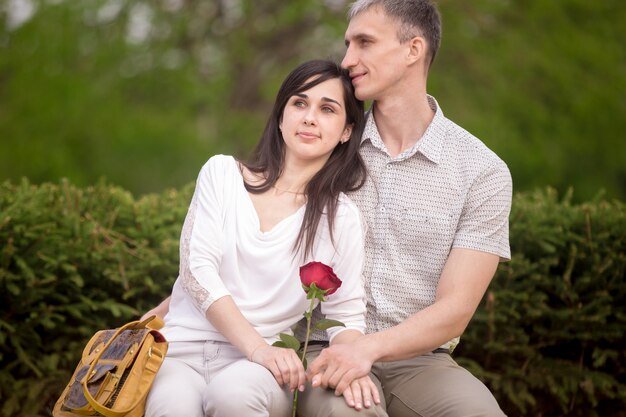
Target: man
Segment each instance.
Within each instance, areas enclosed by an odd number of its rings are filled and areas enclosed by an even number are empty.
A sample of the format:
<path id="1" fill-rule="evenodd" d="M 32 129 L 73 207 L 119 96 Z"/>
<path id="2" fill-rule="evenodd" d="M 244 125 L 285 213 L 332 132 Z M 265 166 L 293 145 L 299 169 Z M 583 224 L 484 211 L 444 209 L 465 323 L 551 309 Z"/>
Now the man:
<path id="1" fill-rule="evenodd" d="M 480 381 L 458 365 L 449 355 L 472 317 L 496 270 L 499 261 L 509 259 L 508 224 L 512 188 L 510 174 L 505 164 L 479 140 L 446 118 L 435 100 L 426 93 L 428 71 L 440 44 L 441 33 L 439 12 L 429 0 L 358 0 L 351 6 L 345 39 L 347 48 L 342 65 L 349 70 L 358 99 L 374 101 L 362 139 L 361 151 L 370 172 L 366 186 L 350 196 L 358 205 L 368 226 L 364 275 L 368 306 L 366 335 L 349 344 L 337 344 L 309 356 L 308 377 L 314 386 L 334 388 L 337 395 L 352 387 L 351 409 L 330 390 L 307 390 L 301 395 L 299 413 L 304 417 L 358 415 L 420 416 L 503 415 L 494 397 Z M 369 371 L 382 394 L 379 406 L 371 397 L 362 398 L 359 386 Z"/>

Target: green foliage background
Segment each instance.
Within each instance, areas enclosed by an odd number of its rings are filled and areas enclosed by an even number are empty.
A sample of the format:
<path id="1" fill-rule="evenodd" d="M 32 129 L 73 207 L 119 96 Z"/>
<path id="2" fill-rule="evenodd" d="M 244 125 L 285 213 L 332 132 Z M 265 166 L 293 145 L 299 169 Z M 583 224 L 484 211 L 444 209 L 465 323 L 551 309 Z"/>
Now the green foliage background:
<path id="1" fill-rule="evenodd" d="M 0 186 L 0 327 L 0 417 L 47 415 L 69 378 L 88 339 L 96 330 L 116 327 L 138 316 L 167 295 L 178 272 L 178 236 L 193 189 L 191 183 L 178 191 L 170 190 L 136 199 L 125 189 L 101 183 L 81 189 L 66 182 L 33 185 L 26 181 L 16 184 L 6 182 Z M 626 281 L 626 204 L 617 201 L 597 200 L 574 205 L 569 194 L 560 198 L 553 189 L 516 194 L 511 217 L 512 261 L 502 265 L 453 357 L 487 383 L 508 416 L 626 416 Z"/>
<path id="2" fill-rule="evenodd" d="M 142 0 L 25 0 L 37 6 L 32 18 L 17 28 L 9 25 L 8 0 L 0 0 L 6 19 L 0 19 L 0 119 L 0 178 L 18 180 L 24 176 L 37 183 L 66 177 L 78 185 L 93 184 L 102 176 L 136 194 L 178 187 L 194 179 L 202 163 L 214 153 L 227 153 L 245 157 L 259 136 L 279 82 L 296 63 L 318 57 L 342 58 L 346 0 L 255 1 L 251 0 L 165 0 L 150 2 Z M 485 141 L 511 168 L 516 190 L 528 190 L 548 184 L 563 192 L 573 185 L 575 201 L 590 198 L 605 190 L 608 197 L 626 198 L 626 69 L 626 24 L 626 7 L 620 0 L 587 1 L 439 0 L 444 23 L 443 45 L 430 76 L 429 91 L 437 97 L 446 115 Z M 138 33 L 143 17 L 150 23 L 149 30 Z"/>

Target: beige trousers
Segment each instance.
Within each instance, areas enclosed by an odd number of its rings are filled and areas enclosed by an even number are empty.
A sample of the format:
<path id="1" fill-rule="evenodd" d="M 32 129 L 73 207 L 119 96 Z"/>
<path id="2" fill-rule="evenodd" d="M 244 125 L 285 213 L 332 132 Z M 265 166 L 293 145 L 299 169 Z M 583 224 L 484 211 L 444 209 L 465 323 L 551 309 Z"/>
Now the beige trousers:
<path id="1" fill-rule="evenodd" d="M 210 341 L 209 342 L 173 342 L 169 344 L 167 355 L 158 373 L 147 399 L 145 417 L 216 417 L 257 416 L 286 417 L 291 416 L 292 395 L 286 390 L 279 386 L 271 372 L 262 366 L 247 360 L 238 349 L 228 343 Z"/>
<path id="2" fill-rule="evenodd" d="M 412 359 L 392 362 L 376 363 L 372 369 L 370 376 L 379 387 L 382 402 L 379 406 L 357 412 L 346 405 L 342 397 L 338 397 L 330 390 L 308 388 L 298 399 L 298 416 L 303 417 L 367 417 L 374 416 L 407 417 L 437 417 L 504 416 L 495 399 L 485 385 L 465 369 L 461 367 L 446 353 L 431 353 Z M 306 355 L 309 364 L 321 351 L 321 346 L 312 346 L 310 353 Z"/>

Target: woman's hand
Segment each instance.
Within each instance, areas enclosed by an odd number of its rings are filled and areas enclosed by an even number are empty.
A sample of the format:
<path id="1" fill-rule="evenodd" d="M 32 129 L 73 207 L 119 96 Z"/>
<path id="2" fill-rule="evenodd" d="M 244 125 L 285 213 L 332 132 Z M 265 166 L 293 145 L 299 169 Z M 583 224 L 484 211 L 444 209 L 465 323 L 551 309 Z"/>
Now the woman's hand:
<path id="1" fill-rule="evenodd" d="M 250 361 L 257 363 L 267 368 L 273 374 L 279 385 L 288 385 L 292 393 L 297 389 L 303 392 L 305 385 L 306 378 L 304 368 L 299 358 L 294 350 L 290 349 L 271 346 L 266 344 L 255 348 L 250 357 Z"/>
<path id="2" fill-rule="evenodd" d="M 368 408 L 374 405 L 380 404 L 380 395 L 377 387 L 368 375 L 354 380 L 343 392 L 344 399 L 347 405 L 359 411 L 364 407 Z"/>

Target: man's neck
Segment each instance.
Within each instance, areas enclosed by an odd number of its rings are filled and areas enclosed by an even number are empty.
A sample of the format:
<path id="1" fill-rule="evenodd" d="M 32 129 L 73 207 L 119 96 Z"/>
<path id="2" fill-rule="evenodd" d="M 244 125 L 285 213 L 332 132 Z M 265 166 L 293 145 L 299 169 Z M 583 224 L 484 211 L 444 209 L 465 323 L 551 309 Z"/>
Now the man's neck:
<path id="1" fill-rule="evenodd" d="M 383 99 L 374 103 L 373 112 L 378 130 L 382 140 L 391 156 L 394 157 L 413 146 L 419 141 L 434 118 L 434 112 L 429 105 L 427 96 L 425 91 L 422 92 Z"/>

